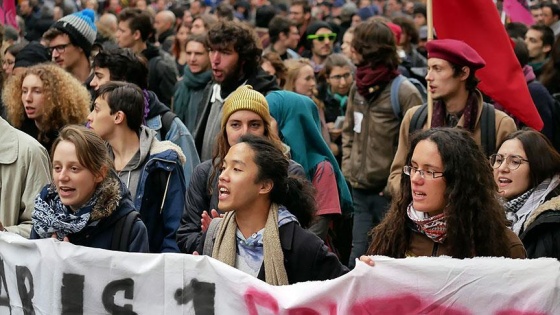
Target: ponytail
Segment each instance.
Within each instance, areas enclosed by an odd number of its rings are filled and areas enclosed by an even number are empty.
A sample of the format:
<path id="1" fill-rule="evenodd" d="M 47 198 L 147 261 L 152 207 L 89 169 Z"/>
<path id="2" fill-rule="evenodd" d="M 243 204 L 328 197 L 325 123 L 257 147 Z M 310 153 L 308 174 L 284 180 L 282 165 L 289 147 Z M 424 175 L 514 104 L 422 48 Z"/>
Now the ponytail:
<path id="1" fill-rule="evenodd" d="M 285 185 L 274 188 L 271 194 L 271 201 L 275 203 L 283 205 L 296 217 L 303 228 L 308 228 L 313 220 L 316 212 L 315 190 L 311 183 L 306 178 L 291 175 L 284 181 Z"/>

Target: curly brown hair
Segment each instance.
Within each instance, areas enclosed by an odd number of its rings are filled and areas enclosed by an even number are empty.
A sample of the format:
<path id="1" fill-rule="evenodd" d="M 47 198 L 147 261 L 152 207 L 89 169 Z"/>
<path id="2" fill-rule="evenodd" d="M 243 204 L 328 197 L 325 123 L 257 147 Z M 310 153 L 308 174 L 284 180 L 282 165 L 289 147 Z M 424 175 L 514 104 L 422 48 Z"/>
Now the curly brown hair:
<path id="1" fill-rule="evenodd" d="M 44 109 L 40 124 L 39 133 L 39 140 L 45 135 L 59 130 L 66 125 L 71 124 L 81 124 L 85 123 L 88 115 L 91 102 L 91 96 L 87 89 L 74 77 L 59 66 L 52 64 L 41 64 L 28 68 L 23 72 L 10 78 L 5 87 L 2 97 L 6 110 L 8 120 L 13 127 L 20 128 L 26 118 L 22 101 L 22 85 L 24 78 L 30 75 L 35 75 L 40 78 L 43 84 L 44 103 L 43 105 Z"/>
<path id="2" fill-rule="evenodd" d="M 498 189 L 493 177 L 492 169 L 483 153 L 467 131 L 457 128 L 434 128 L 417 133 L 413 137 L 410 150 L 407 157 L 407 165 L 410 165 L 413 152 L 420 141 L 427 140 L 436 144 L 444 165 L 444 176 L 446 183 L 445 196 L 449 203 L 444 210 L 447 222 L 447 234 L 446 243 L 450 244 L 451 251 L 450 255 L 455 258 L 467 258 L 477 256 L 502 256 L 509 257 L 509 241 L 507 235 L 505 212 L 498 198 Z M 367 255 L 383 255 L 395 258 L 404 258 L 409 247 L 409 241 L 413 231 L 409 227 L 412 223 L 407 214 L 407 209 L 412 201 L 411 183 L 409 176 L 402 176 L 400 194 L 394 197 L 389 210 L 383 221 L 376 227 L 372 231 L 373 240 L 368 250 Z"/>

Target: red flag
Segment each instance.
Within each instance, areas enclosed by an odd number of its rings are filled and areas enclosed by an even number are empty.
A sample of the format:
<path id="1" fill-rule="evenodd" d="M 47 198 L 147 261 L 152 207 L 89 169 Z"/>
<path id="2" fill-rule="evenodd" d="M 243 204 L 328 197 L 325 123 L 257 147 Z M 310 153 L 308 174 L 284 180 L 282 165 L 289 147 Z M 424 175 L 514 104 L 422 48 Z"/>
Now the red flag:
<path id="1" fill-rule="evenodd" d="M 18 26 L 16 18 L 16 11 L 15 0 L 2 0 L 4 1 L 0 1 L 0 24 L 9 25 L 13 26 L 14 28 L 18 29 Z"/>
<path id="2" fill-rule="evenodd" d="M 434 25 L 438 38 L 447 38 L 461 40 L 473 47 L 482 57 L 486 62 L 486 66 L 475 73 L 481 81 L 478 88 L 504 107 L 509 112 L 528 126 L 538 130 L 542 129 L 543 123 L 529 93 L 526 81 L 519 63 L 514 53 L 511 42 L 500 19 L 497 9 L 492 0 L 433 0 L 433 15 Z"/>
<path id="3" fill-rule="evenodd" d="M 510 18 L 512 22 L 519 22 L 523 23 L 527 25 L 533 25 L 534 21 L 531 13 L 529 7 L 527 0 L 504 0 L 503 5 L 503 9 L 507 14 Z"/>

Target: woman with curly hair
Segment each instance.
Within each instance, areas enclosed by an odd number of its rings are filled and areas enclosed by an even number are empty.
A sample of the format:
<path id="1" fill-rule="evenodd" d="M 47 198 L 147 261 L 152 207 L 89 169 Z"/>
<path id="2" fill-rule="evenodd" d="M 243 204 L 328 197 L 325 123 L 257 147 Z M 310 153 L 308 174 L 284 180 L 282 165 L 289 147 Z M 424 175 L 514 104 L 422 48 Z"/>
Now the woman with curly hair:
<path id="1" fill-rule="evenodd" d="M 498 189 L 491 172 L 491 168 L 483 153 L 466 130 L 454 128 L 433 128 L 414 135 L 403 171 L 400 194 L 394 197 L 390 208 L 384 219 L 371 233 L 373 240 L 367 252 L 368 255 L 383 255 L 396 258 L 403 258 L 409 256 L 436 256 L 445 255 L 460 259 L 482 256 L 525 258 L 526 252 L 520 240 L 506 225 L 506 218 L 497 193 Z M 373 264 L 371 258 L 362 256 L 361 260 Z"/>
<path id="2" fill-rule="evenodd" d="M 85 124 L 91 101 L 91 96 L 85 87 L 75 78 L 63 69 L 53 64 L 42 64 L 28 68 L 23 72 L 11 78 L 7 83 L 2 96 L 6 111 L 8 120 L 10 124 L 35 138 L 49 151 L 53 142 L 57 136 L 60 129 L 69 124 Z"/>

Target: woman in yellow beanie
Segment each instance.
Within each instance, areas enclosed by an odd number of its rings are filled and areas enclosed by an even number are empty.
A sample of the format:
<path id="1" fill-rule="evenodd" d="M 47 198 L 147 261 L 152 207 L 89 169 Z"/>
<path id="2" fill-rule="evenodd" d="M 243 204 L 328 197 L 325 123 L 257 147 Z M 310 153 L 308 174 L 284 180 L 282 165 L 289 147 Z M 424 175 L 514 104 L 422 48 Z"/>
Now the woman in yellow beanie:
<path id="1" fill-rule="evenodd" d="M 266 138 L 278 148 L 287 154 L 286 149 L 271 125 L 274 120 L 270 114 L 267 101 L 262 94 L 254 90 L 248 85 L 242 85 L 225 100 L 222 112 L 221 130 L 216 140 L 213 158 L 198 165 L 193 172 L 187 193 L 187 200 L 180 227 L 177 232 L 177 244 L 182 252 L 191 253 L 195 251 L 200 241 L 202 233 L 201 218 L 209 218 L 207 211 L 212 210 L 212 216 L 216 216 L 220 213 L 218 208 L 217 181 L 223 159 L 231 147 L 237 143 L 240 137 L 246 134 L 250 134 Z M 289 174 L 305 176 L 303 167 L 290 159 Z"/>

